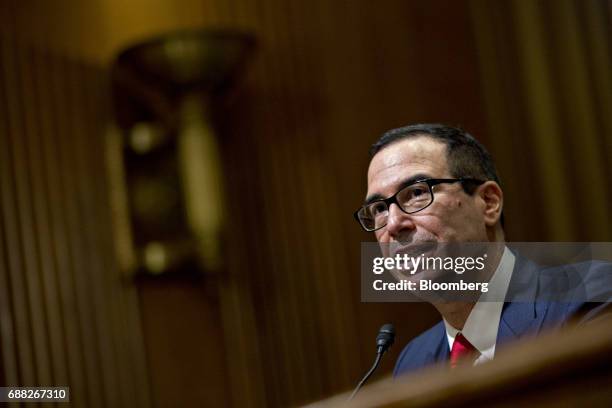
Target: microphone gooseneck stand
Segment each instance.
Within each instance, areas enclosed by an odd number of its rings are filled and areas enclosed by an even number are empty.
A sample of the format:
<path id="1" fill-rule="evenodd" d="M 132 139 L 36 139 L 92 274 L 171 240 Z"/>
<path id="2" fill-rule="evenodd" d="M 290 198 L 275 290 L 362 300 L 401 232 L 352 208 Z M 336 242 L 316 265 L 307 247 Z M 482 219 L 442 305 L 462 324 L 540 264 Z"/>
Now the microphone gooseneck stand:
<path id="1" fill-rule="evenodd" d="M 394 342 L 395 334 L 395 330 L 392 324 L 384 324 L 381 328 L 376 339 L 377 350 L 377 354 L 374 363 L 368 372 L 364 376 L 361 380 L 357 385 L 352 393 L 348 399 L 348 401 L 351 401 L 360 389 L 375 371 L 380 363 L 381 359 L 384 354 Z"/>

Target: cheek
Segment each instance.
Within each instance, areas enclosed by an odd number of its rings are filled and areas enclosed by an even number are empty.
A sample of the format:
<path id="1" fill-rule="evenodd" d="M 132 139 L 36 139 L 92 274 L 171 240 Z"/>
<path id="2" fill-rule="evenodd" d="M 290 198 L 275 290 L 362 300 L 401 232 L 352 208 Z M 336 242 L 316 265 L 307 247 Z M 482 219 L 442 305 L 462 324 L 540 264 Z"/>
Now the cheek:
<path id="1" fill-rule="evenodd" d="M 453 241 L 462 237 L 464 233 L 468 232 L 470 225 L 473 221 L 473 214 L 468 210 L 468 206 L 460 200 L 453 200 L 438 206 L 430 216 L 423 217 L 418 225 L 424 230 L 435 236 L 440 241 Z"/>
<path id="2" fill-rule="evenodd" d="M 422 238 L 427 238 L 426 235 L 430 235 L 430 238 L 436 238 L 436 240 L 441 240 L 439 239 L 444 238 L 447 233 L 450 232 L 449 226 L 449 222 L 445 219 L 437 217 L 429 217 L 429 219 L 423 220 L 420 226 L 422 230 L 420 234 Z M 418 232 L 418 226 L 417 229 Z"/>
<path id="3" fill-rule="evenodd" d="M 448 219 L 449 225 L 452 225 L 453 235 L 454 235 L 462 240 L 483 240 L 481 234 L 484 229 L 484 220 L 482 215 L 475 206 L 469 204 L 464 202 L 459 202 L 453 215 Z"/>
<path id="4" fill-rule="evenodd" d="M 386 234 L 386 228 L 383 228 L 379 230 L 374 232 L 375 237 L 378 242 L 388 242 L 388 234 Z"/>

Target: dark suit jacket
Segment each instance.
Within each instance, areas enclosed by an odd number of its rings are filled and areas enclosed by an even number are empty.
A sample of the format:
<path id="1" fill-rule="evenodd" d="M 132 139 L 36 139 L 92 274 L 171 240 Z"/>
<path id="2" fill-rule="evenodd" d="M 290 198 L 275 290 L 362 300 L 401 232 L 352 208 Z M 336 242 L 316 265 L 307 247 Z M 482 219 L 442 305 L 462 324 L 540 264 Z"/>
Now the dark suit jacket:
<path id="1" fill-rule="evenodd" d="M 526 336 L 535 335 L 544 330 L 556 330 L 571 320 L 585 322 L 610 311 L 609 302 L 612 297 L 612 265 L 604 262 L 594 261 L 554 268 L 542 269 L 536 265 L 517 256 L 505 304 L 502 310 L 497 337 L 497 346 Z M 440 322 L 413 340 L 404 348 L 397 361 L 394 372 L 394 376 L 402 375 L 432 364 L 445 362 L 449 357 L 449 348 L 443 321 Z"/>

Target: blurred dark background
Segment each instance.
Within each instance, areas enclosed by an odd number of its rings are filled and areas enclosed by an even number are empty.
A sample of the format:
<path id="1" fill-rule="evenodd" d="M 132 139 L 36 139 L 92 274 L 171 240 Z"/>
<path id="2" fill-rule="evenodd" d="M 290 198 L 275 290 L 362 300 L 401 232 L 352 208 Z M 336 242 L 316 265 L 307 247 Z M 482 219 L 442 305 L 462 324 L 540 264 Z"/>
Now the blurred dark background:
<path id="1" fill-rule="evenodd" d="M 403 344 L 439 319 L 435 311 L 425 304 L 368 304 L 359 302 L 359 243 L 375 239 L 361 231 L 351 216 L 365 195 L 369 147 L 384 130 L 416 122 L 440 122 L 464 127 L 482 141 L 496 158 L 505 193 L 506 234 L 510 241 L 612 241 L 610 202 L 612 195 L 612 53 L 610 32 L 611 2 L 603 0 L 491 1 L 484 0 L 380 1 L 96 0 L 4 1 L 0 9 L 0 342 L 3 385 L 69 385 L 74 406 L 287 406 L 311 401 L 351 388 L 372 362 L 376 332 L 383 323 L 394 322 L 399 335 L 378 376 L 388 375 Z M 245 33 L 249 42 L 223 87 L 187 87 L 144 75 L 142 65 L 130 65 L 126 77 L 121 53 L 156 39 L 172 38 L 173 33 L 199 29 Z"/>

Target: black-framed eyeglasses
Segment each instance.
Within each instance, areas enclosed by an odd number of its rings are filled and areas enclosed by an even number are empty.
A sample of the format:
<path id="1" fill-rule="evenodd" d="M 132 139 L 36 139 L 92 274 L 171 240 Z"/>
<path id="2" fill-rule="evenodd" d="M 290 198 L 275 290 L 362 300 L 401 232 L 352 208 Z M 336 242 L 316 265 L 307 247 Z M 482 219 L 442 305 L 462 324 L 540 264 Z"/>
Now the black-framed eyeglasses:
<path id="1" fill-rule="evenodd" d="M 433 186 L 444 183 L 470 183 L 476 186 L 483 184 L 486 181 L 470 178 L 446 178 L 440 179 L 430 178 L 416 181 L 402 188 L 392 196 L 387 198 L 373 201 L 363 206 L 354 213 L 354 216 L 364 230 L 369 232 L 377 230 L 387 225 L 390 205 L 394 203 L 404 212 L 408 214 L 412 214 L 420 211 L 426 208 L 433 203 L 434 199 Z"/>

